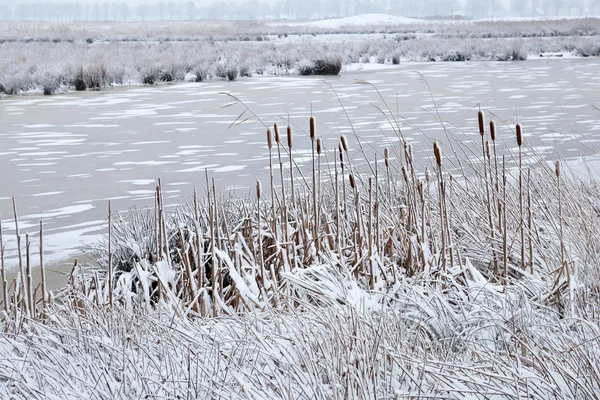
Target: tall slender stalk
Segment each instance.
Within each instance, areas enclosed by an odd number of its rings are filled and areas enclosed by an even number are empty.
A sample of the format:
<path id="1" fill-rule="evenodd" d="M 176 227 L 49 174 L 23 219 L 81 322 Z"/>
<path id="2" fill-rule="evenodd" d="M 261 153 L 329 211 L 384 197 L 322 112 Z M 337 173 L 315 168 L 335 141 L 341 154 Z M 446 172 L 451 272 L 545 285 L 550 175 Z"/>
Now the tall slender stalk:
<path id="1" fill-rule="evenodd" d="M 40 220 L 39 227 L 39 252 L 40 264 L 41 284 L 41 288 L 42 294 L 41 292 L 42 302 L 42 313 L 45 313 L 46 307 L 47 295 L 47 291 L 45 269 L 44 261 L 43 238 L 43 222 L 44 221 Z"/>
<path id="2" fill-rule="evenodd" d="M 113 275 L 112 256 L 113 258 L 112 249 L 112 216 L 111 203 L 109 199 L 108 204 L 108 257 L 107 276 L 107 280 L 108 294 L 109 304 L 112 309 L 113 306 Z"/>
<path id="3" fill-rule="evenodd" d="M 5 257 L 5 249 L 3 239 L 2 218 L 0 213 L 0 269 L 2 284 L 2 296 L 4 310 L 7 314 L 9 310 L 8 301 L 8 292 L 6 276 Z"/>
<path id="4" fill-rule="evenodd" d="M 494 276 L 498 276 L 498 271 L 497 258 L 495 248 L 495 239 L 494 218 L 492 212 L 492 200 L 490 196 L 490 183 L 488 177 L 487 165 L 488 165 L 486 153 L 485 136 L 485 129 L 484 116 L 482 111 L 478 111 L 478 115 L 479 129 L 481 138 L 483 157 L 484 178 L 486 189 L 486 201 L 490 239 L 493 259 L 493 272 Z"/>
<path id="5" fill-rule="evenodd" d="M 522 159 L 522 129 L 520 124 L 516 124 L 516 135 L 518 147 L 519 157 L 519 204 L 520 222 L 519 226 L 520 228 L 521 250 L 521 269 L 525 270 L 526 266 L 525 257 L 525 250 L 524 227 L 523 197 L 523 182 Z"/>

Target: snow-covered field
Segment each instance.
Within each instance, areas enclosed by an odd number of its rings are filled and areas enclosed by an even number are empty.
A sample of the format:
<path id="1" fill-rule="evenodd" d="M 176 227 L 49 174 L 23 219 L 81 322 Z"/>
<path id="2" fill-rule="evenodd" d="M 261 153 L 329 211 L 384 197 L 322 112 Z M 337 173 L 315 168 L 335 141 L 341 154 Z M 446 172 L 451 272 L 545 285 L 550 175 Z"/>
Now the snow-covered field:
<path id="1" fill-rule="evenodd" d="M 190 205 L 167 209 L 161 187 L 154 188 L 158 201 L 154 210 L 134 213 L 125 220 L 114 214 L 111 233 L 98 250 L 99 268 L 77 266 L 69 275 L 69 286 L 47 297 L 44 285 L 34 290 L 27 271 L 15 281 L 18 288 L 0 314 L 0 397 L 23 399 L 208 398 L 256 399 L 417 398 L 444 399 L 591 399 L 600 393 L 600 342 L 598 285 L 600 253 L 597 243 L 600 231 L 598 186 L 590 176 L 577 180 L 563 163 L 555 167 L 530 148 L 531 136 L 522 136 L 521 125 L 514 126 L 518 136 L 499 141 L 501 131 L 483 119 L 483 111 L 468 143 L 448 127 L 449 140 L 444 146 L 435 141 L 425 156 L 396 130 L 398 141 L 378 152 L 364 138 L 338 136 L 337 146 L 323 143 L 316 121 L 311 122 L 310 142 L 289 140 L 303 136 L 299 129 L 272 128 L 263 138 L 262 165 L 283 165 L 308 158 L 313 167 L 275 169 L 271 179 L 265 178 L 252 197 L 223 196 L 210 189 Z M 388 108 L 381 117 L 398 120 Z M 362 155 L 369 165 L 358 163 Z"/>
<path id="2" fill-rule="evenodd" d="M 396 17 L 392 25 L 373 23 L 384 15 L 354 17 L 346 20 L 322 21 L 295 26 L 288 23 L 283 25 L 207 23 L 205 27 L 197 23 L 157 24 L 80 23 L 66 28 L 62 25 L 35 23 L 10 23 L 0 28 L 0 95 L 32 92 L 52 94 L 58 92 L 136 84 L 151 84 L 160 82 L 205 80 L 252 75 L 280 75 L 297 74 L 299 65 L 325 58 L 339 59 L 345 65 L 358 63 L 393 64 L 410 61 L 520 60 L 546 53 L 561 53 L 584 57 L 600 55 L 600 20 L 595 18 L 549 21 L 475 21 L 456 23 L 411 22 L 404 23 Z M 358 24 L 364 17 L 365 25 Z M 326 28 L 318 24 L 332 25 Z"/>
<path id="3" fill-rule="evenodd" d="M 597 20 L 432 22 L 371 15 L 337 20 L 273 24 L 70 24 L 11 23 L 0 26 L 0 92 L 0 166 L 0 398 L 39 399 L 227 398 L 238 399 L 600 399 L 600 212 L 600 103 L 600 58 L 600 46 Z M 340 76 L 288 76 L 318 60 L 344 62 Z M 88 90 L 50 96 L 39 93 L 70 92 L 84 83 Z M 217 75 L 240 74 L 233 83 Z M 57 285 L 52 269 L 63 274 Z M 67 257 L 69 268 L 55 265 Z"/>

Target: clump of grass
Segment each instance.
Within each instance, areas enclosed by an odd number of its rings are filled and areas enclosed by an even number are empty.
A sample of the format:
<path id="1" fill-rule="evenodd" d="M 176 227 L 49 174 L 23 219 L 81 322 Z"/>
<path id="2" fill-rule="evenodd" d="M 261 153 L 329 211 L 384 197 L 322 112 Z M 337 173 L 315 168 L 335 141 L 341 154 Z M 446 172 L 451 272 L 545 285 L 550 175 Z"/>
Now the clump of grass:
<path id="1" fill-rule="evenodd" d="M 342 62 L 341 57 L 333 56 L 332 57 L 322 58 L 317 59 L 313 61 L 309 61 L 305 60 L 297 64 L 298 71 L 300 75 L 337 75 L 341 72 L 342 66 Z"/>

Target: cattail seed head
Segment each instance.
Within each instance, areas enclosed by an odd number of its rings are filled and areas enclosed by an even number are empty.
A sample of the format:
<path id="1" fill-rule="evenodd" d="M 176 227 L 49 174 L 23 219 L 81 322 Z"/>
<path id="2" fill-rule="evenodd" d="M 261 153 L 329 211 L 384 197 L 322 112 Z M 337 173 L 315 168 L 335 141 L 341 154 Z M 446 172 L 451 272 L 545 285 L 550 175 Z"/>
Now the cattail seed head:
<path id="1" fill-rule="evenodd" d="M 557 160 L 555 163 L 555 172 L 557 177 L 560 177 L 560 162 Z"/>
<path id="2" fill-rule="evenodd" d="M 322 142 L 321 138 L 318 138 L 316 142 L 316 146 L 317 154 L 320 155 L 322 151 Z"/>
<path id="3" fill-rule="evenodd" d="M 341 144 L 338 145 L 339 155 L 339 159 L 342 164 L 343 167 L 344 158 Z"/>
<path id="4" fill-rule="evenodd" d="M 279 124 L 275 123 L 273 128 L 274 130 L 274 134 L 276 143 L 280 143 L 280 139 L 278 125 Z"/>
<path id="5" fill-rule="evenodd" d="M 405 166 L 402 166 L 402 171 L 403 177 L 406 183 L 407 181 L 408 183 L 408 176 Z"/>
<path id="6" fill-rule="evenodd" d="M 293 142 L 292 131 L 292 127 L 288 125 L 287 128 L 287 137 L 288 145 L 289 149 L 292 149 Z"/>
<path id="7" fill-rule="evenodd" d="M 310 119 L 310 135 L 311 141 L 314 141 L 315 139 L 315 118 L 311 116 Z"/>
<path id="8" fill-rule="evenodd" d="M 426 167 L 425 172 L 425 177 L 427 182 L 431 181 L 430 180 L 430 173 L 428 167 Z"/>
<path id="9" fill-rule="evenodd" d="M 343 134 L 340 138 L 343 150 L 347 152 L 348 150 L 348 146 L 346 137 Z"/>
<path id="10" fill-rule="evenodd" d="M 496 132 L 495 121 L 491 120 L 490 123 L 490 132 L 491 140 L 494 141 L 496 140 Z"/>
<path id="11" fill-rule="evenodd" d="M 387 147 L 385 148 L 384 149 L 384 155 L 385 165 L 387 169 L 389 166 L 389 152 Z"/>
<path id="12" fill-rule="evenodd" d="M 355 180 L 353 174 L 349 174 L 349 180 L 351 188 L 354 189 L 356 188 L 356 185 Z"/>
<path id="13" fill-rule="evenodd" d="M 516 124 L 516 133 L 517 143 L 519 147 L 522 145 L 522 129 L 520 124 Z"/>
<path id="14" fill-rule="evenodd" d="M 478 119 L 480 135 L 483 136 L 485 132 L 484 123 L 484 116 L 483 111 L 480 110 L 478 113 Z"/>
<path id="15" fill-rule="evenodd" d="M 441 167 L 442 163 L 441 152 L 437 142 L 434 142 L 434 153 L 436 160 L 438 166 Z"/>
<path id="16" fill-rule="evenodd" d="M 486 154 L 488 159 L 491 159 L 491 155 L 490 150 L 489 142 L 487 139 L 485 143 Z"/>
<path id="17" fill-rule="evenodd" d="M 258 179 L 256 182 L 256 194 L 258 199 L 260 199 L 261 195 L 262 188 L 261 183 Z"/>
<path id="18" fill-rule="evenodd" d="M 269 129 L 268 128 L 266 132 L 267 136 L 267 140 L 268 148 L 271 149 L 272 147 L 272 139 L 271 130 Z"/>

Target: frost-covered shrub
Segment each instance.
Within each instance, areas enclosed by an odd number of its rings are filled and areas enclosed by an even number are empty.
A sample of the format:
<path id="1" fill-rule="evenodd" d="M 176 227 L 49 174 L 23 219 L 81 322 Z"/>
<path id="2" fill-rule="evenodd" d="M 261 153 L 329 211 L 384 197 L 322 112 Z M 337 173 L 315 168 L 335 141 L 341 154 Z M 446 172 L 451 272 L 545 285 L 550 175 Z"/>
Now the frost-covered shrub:
<path id="1" fill-rule="evenodd" d="M 297 63 L 297 68 L 300 75 L 337 75 L 340 73 L 342 66 L 342 61 L 341 57 L 337 56 L 330 56 L 328 57 L 320 58 L 313 61 L 304 60 Z"/>
<path id="2" fill-rule="evenodd" d="M 195 82 L 203 82 L 207 80 L 209 76 L 208 70 L 202 67 L 195 69 Z"/>
<path id="3" fill-rule="evenodd" d="M 77 72 L 77 74 L 73 80 L 73 85 L 76 91 L 85 91 L 87 88 L 87 83 L 82 69 Z"/>
<path id="4" fill-rule="evenodd" d="M 215 76 L 220 77 L 218 78 L 228 79 L 229 81 L 233 81 L 237 78 L 239 74 L 239 70 L 235 64 L 231 62 L 227 63 L 222 61 L 217 63 L 215 67 Z"/>
<path id="5" fill-rule="evenodd" d="M 584 57 L 596 56 L 600 56 L 600 44 L 595 44 L 592 42 L 582 43 L 581 45 L 576 47 L 575 50 L 576 55 Z"/>
<path id="6" fill-rule="evenodd" d="M 250 77 L 252 76 L 252 72 L 249 66 L 245 64 L 239 67 L 239 73 L 241 77 Z"/>
<path id="7" fill-rule="evenodd" d="M 57 76 L 49 74 L 45 74 L 45 76 L 41 78 L 41 82 L 42 90 L 44 95 L 51 95 L 57 92 L 60 87 L 61 83 L 61 78 Z"/>

